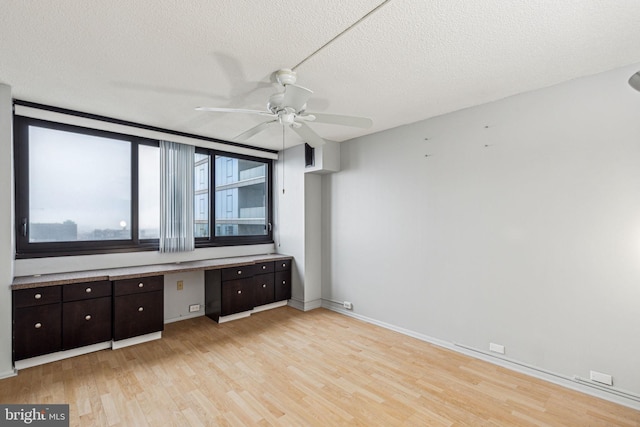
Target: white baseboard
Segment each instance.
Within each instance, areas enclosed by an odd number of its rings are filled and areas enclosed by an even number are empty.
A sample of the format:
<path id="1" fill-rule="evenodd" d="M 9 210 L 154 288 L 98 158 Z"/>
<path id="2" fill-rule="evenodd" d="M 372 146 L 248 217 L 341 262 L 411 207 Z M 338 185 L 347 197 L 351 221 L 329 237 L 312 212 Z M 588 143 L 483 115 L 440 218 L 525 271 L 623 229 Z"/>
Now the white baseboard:
<path id="1" fill-rule="evenodd" d="M 338 313 L 364 321 L 438 346 L 518 372 L 580 392 L 638 410 L 640 410 L 640 396 L 627 391 L 608 386 L 604 389 L 601 385 L 586 383 L 584 379 L 576 377 L 572 378 L 514 360 L 499 356 L 477 349 L 435 338 L 358 314 L 346 309 L 340 304 L 327 300 L 322 300 L 322 307 Z"/>
<path id="2" fill-rule="evenodd" d="M 146 342 L 158 339 L 161 339 L 162 335 L 162 331 L 157 331 L 159 332 L 155 332 L 126 339 L 116 341 L 112 341 L 111 348 L 114 350 Z"/>
<path id="3" fill-rule="evenodd" d="M 287 300 L 282 300 L 284 301 L 280 301 L 255 307 L 252 311 L 252 313 L 256 313 L 280 307 L 287 305 Z"/>
<path id="4" fill-rule="evenodd" d="M 289 299 L 288 305 L 292 307 L 301 311 L 309 311 L 318 308 L 322 307 L 323 300 L 319 299 L 307 302 L 302 301 L 295 299 Z"/>
<path id="5" fill-rule="evenodd" d="M 167 324 L 175 322 L 203 316 L 205 315 L 204 310 L 202 310 L 197 312 L 186 314 L 188 315 L 182 315 L 178 317 L 174 318 L 166 319 L 164 320 L 164 324 Z"/>
<path id="6" fill-rule="evenodd" d="M 251 310 L 246 311 L 225 316 L 220 316 L 217 323 L 223 323 L 231 321 L 248 317 L 252 314 L 276 308 L 287 305 L 287 300 L 282 300 L 284 301 L 279 301 L 255 307 Z"/>
<path id="7" fill-rule="evenodd" d="M 13 369 L 8 371 L 0 373 L 0 380 L 7 378 L 9 378 L 17 375 L 17 370 L 15 369 Z"/>
<path id="8" fill-rule="evenodd" d="M 16 371 L 18 370 L 53 362 L 105 349 L 111 348 L 111 341 L 100 343 L 73 349 L 57 352 L 34 357 L 32 358 L 20 360 L 14 362 L 14 367 Z"/>
<path id="9" fill-rule="evenodd" d="M 247 311 L 246 311 L 229 315 L 225 316 L 221 316 L 217 319 L 219 324 L 239 319 L 245 318 L 250 316 L 252 312 L 251 310 Z"/>

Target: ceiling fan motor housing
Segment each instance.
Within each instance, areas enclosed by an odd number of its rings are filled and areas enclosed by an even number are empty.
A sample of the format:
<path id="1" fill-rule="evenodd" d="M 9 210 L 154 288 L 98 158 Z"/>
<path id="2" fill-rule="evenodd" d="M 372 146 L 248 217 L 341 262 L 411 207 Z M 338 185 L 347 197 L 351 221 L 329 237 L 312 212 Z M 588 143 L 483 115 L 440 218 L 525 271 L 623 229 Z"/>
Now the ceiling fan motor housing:
<path id="1" fill-rule="evenodd" d="M 290 69 L 282 69 L 276 72 L 276 79 L 280 84 L 284 86 L 290 84 L 295 84 L 296 80 L 297 80 L 297 76 L 296 72 L 295 72 Z"/>

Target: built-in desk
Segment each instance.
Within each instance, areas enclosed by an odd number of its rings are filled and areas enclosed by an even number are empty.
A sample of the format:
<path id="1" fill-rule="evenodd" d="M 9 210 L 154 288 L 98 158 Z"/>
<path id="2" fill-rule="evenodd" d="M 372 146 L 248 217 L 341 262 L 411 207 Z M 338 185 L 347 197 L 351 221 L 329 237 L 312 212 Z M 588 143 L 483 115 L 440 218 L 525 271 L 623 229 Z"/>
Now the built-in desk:
<path id="1" fill-rule="evenodd" d="M 256 308 L 272 306 L 291 297 L 291 257 L 277 254 L 260 255 L 74 272 L 15 277 L 11 286 L 13 302 L 13 359 L 16 370 L 106 348 L 115 348 L 159 338 L 164 327 L 164 275 L 184 272 L 203 271 L 205 275 L 205 314 L 216 321 L 223 321 L 225 315 L 248 315 Z M 234 316 L 227 316 L 226 320 L 232 320 Z M 242 285 L 241 289 L 230 286 Z"/>

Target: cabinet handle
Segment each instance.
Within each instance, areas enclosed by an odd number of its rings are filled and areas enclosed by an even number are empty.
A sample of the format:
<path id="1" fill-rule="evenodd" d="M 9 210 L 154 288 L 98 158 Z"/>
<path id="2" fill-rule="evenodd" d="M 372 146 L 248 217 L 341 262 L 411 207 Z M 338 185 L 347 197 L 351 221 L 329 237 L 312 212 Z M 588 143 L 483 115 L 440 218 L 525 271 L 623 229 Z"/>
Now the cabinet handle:
<path id="1" fill-rule="evenodd" d="M 237 273 L 239 275 L 243 274 L 242 273 L 242 270 L 238 270 Z"/>
<path id="2" fill-rule="evenodd" d="M 264 270 L 266 270 L 267 266 L 266 268 L 266 265 L 263 265 L 262 268 Z"/>
<path id="3" fill-rule="evenodd" d="M 237 291 L 238 294 L 242 294 L 242 291 L 240 290 Z"/>
<path id="4" fill-rule="evenodd" d="M 266 284 L 262 284 L 262 288 L 266 288 Z"/>
<path id="5" fill-rule="evenodd" d="M 38 293 L 34 295 L 34 298 L 37 299 L 41 299 L 42 295 L 39 293 Z"/>
<path id="6" fill-rule="evenodd" d="M 288 265 L 285 263 L 283 263 L 282 266 L 284 268 Z"/>
<path id="7" fill-rule="evenodd" d="M 38 322 L 39 323 L 37 323 L 34 325 L 36 329 L 38 329 L 42 327 L 42 324 Z"/>
<path id="8" fill-rule="evenodd" d="M 144 309 L 142 306 L 138 308 L 138 312 L 142 312 Z"/>
<path id="9" fill-rule="evenodd" d="M 286 281 L 283 280 L 282 283 L 284 285 L 286 285 Z"/>
<path id="10" fill-rule="evenodd" d="M 91 293 L 92 292 L 92 288 L 89 287 L 85 289 L 86 294 L 87 293 Z"/>
<path id="11" fill-rule="evenodd" d="M 139 288 L 143 288 L 144 287 L 144 283 L 140 282 L 138 285 Z"/>
<path id="12" fill-rule="evenodd" d="M 85 320 L 89 321 L 89 319 L 90 321 L 92 317 L 91 316 L 91 315 L 86 315 L 85 318 Z"/>

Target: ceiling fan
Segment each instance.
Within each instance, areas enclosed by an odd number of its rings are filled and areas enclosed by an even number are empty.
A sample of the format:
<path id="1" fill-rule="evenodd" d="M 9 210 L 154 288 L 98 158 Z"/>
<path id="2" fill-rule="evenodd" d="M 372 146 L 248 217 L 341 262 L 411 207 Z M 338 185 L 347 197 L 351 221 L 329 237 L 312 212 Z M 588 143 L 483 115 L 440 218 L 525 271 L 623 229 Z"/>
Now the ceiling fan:
<path id="1" fill-rule="evenodd" d="M 264 130 L 273 124 L 279 124 L 283 126 L 288 126 L 292 129 L 308 144 L 314 148 L 323 145 L 326 141 L 306 124 L 310 122 L 333 124 L 367 129 L 373 125 L 372 119 L 361 117 L 320 113 L 314 113 L 306 111 L 306 103 L 313 93 L 311 90 L 295 84 L 297 78 L 296 73 L 290 69 L 281 69 L 275 73 L 276 81 L 284 87 L 284 91 L 273 94 L 268 101 L 266 110 L 241 109 L 209 107 L 199 107 L 195 110 L 216 112 L 254 114 L 265 116 L 270 119 L 261 123 L 233 138 L 236 141 L 245 141 Z"/>

